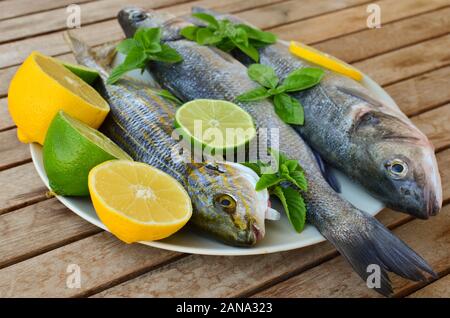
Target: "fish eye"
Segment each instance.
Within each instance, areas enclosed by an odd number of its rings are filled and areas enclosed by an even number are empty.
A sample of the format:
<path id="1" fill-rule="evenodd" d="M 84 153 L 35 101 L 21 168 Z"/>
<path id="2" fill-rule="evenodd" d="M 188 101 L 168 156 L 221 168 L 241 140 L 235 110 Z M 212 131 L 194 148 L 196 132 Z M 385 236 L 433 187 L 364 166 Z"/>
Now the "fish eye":
<path id="1" fill-rule="evenodd" d="M 231 195 L 225 194 L 220 194 L 215 197 L 215 201 L 219 204 L 222 209 L 229 213 L 235 212 L 234 211 L 236 207 L 236 201 Z"/>
<path id="2" fill-rule="evenodd" d="M 147 15 L 144 12 L 140 11 L 134 11 L 132 12 L 131 13 L 131 19 L 135 21 L 141 21 L 145 19 Z"/>
<path id="3" fill-rule="evenodd" d="M 388 161 L 385 165 L 385 166 L 388 172 L 393 178 L 398 179 L 405 177 L 408 171 L 408 167 L 407 163 L 400 159 L 395 159 Z"/>
<path id="4" fill-rule="evenodd" d="M 220 165 L 209 163 L 205 165 L 205 168 L 210 169 L 208 170 L 216 171 L 220 173 L 224 173 L 225 171 L 218 166 Z"/>

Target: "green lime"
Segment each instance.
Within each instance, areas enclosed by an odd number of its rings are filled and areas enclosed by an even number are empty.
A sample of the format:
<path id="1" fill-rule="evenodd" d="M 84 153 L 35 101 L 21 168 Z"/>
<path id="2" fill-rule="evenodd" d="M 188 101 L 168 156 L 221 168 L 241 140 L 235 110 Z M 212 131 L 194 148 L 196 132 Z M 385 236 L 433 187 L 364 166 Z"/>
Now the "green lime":
<path id="1" fill-rule="evenodd" d="M 200 145 L 212 149 L 215 153 L 238 148 L 244 146 L 256 136 L 256 130 L 251 116 L 237 105 L 233 103 L 221 100 L 197 99 L 184 104 L 177 111 L 175 117 L 175 123 L 176 127 L 181 129 L 180 134 L 186 136 L 196 145 Z"/>
<path id="2" fill-rule="evenodd" d="M 92 85 L 97 78 L 98 78 L 99 74 L 96 70 L 86 67 L 82 65 L 73 64 L 66 62 L 62 62 L 63 65 L 73 73 L 79 77 L 88 84 Z"/>
<path id="3" fill-rule="evenodd" d="M 103 134 L 80 121 L 71 117 L 62 111 L 59 111 L 52 121 L 47 132 L 43 148 L 43 157 L 44 167 L 48 177 L 51 189 L 57 194 L 71 196 L 85 196 L 89 195 L 88 184 L 88 175 L 91 169 L 97 165 L 105 161 L 115 159 L 125 159 L 132 160 L 130 156 Z"/>

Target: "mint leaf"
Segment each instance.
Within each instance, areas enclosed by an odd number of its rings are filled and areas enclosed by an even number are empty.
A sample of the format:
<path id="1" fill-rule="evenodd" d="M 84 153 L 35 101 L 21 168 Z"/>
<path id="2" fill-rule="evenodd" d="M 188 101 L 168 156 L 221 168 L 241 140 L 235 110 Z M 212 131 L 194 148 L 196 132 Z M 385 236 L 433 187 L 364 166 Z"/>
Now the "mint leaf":
<path id="1" fill-rule="evenodd" d="M 161 51 L 157 53 L 150 55 L 150 59 L 152 60 L 169 63 L 174 63 L 182 61 L 182 58 L 177 51 L 166 44 L 162 44 L 161 47 Z"/>
<path id="2" fill-rule="evenodd" d="M 260 29 L 253 28 L 247 25 L 243 24 L 239 24 L 235 26 L 236 28 L 244 30 L 247 34 L 248 38 L 256 40 L 265 43 L 266 45 L 275 43 L 277 39 L 276 35 L 272 33 L 259 30 Z"/>
<path id="3" fill-rule="evenodd" d="M 299 164 L 297 160 L 286 160 L 284 163 L 288 169 L 289 173 L 291 173 L 295 171 L 299 165 Z"/>
<path id="4" fill-rule="evenodd" d="M 282 204 L 290 222 L 296 231 L 299 233 L 304 229 L 306 218 L 306 206 L 304 201 L 302 197 L 298 191 L 290 187 L 284 188 L 278 186 L 271 192 L 278 197 Z"/>
<path id="5" fill-rule="evenodd" d="M 139 43 L 136 40 L 132 39 L 125 39 L 117 45 L 116 50 L 121 53 L 125 55 L 127 55 L 131 50 L 132 49 L 136 47 L 139 47 Z"/>
<path id="6" fill-rule="evenodd" d="M 307 191 L 307 181 L 303 171 L 296 170 L 296 171 L 291 172 L 289 175 L 291 179 L 290 181 L 296 185 L 299 189 L 303 191 Z"/>
<path id="7" fill-rule="evenodd" d="M 258 181 L 255 187 L 255 191 L 259 191 L 264 189 L 275 185 L 282 181 L 281 177 L 280 179 L 276 174 L 263 174 Z"/>
<path id="8" fill-rule="evenodd" d="M 276 162 L 279 169 L 288 159 L 284 154 L 272 148 L 270 148 L 269 151 L 270 155 L 276 160 Z"/>
<path id="9" fill-rule="evenodd" d="M 214 34 L 214 32 L 207 28 L 201 28 L 197 31 L 196 36 L 196 42 L 201 45 L 206 45 L 215 44 L 221 41 L 222 37 L 219 36 Z"/>
<path id="10" fill-rule="evenodd" d="M 214 28 L 217 29 L 219 28 L 219 23 L 214 16 L 204 13 L 193 13 L 192 16 L 207 23 Z"/>
<path id="11" fill-rule="evenodd" d="M 275 111 L 280 118 L 285 122 L 291 124 L 302 125 L 304 122 L 304 115 L 303 108 L 298 101 L 286 93 L 282 93 L 274 96 Z"/>
<path id="12" fill-rule="evenodd" d="M 251 45 L 249 43 L 247 46 L 243 44 L 239 43 L 236 42 L 232 40 L 233 42 L 236 46 L 238 48 L 244 53 L 252 59 L 253 61 L 258 62 L 259 60 L 259 53 L 257 49 Z"/>
<path id="13" fill-rule="evenodd" d="M 139 28 L 135 33 L 133 37 L 133 39 L 140 43 L 142 47 L 146 48 L 150 46 L 153 43 L 158 43 L 160 42 L 161 34 L 161 29 L 159 28 Z"/>
<path id="14" fill-rule="evenodd" d="M 267 88 L 271 88 L 272 89 L 276 87 L 279 81 L 279 79 L 272 68 L 268 66 L 260 64 L 253 64 L 248 67 L 248 71 L 247 72 L 249 77 L 256 82 L 263 86 Z"/>
<path id="15" fill-rule="evenodd" d="M 324 74 L 324 70 L 317 68 L 302 68 L 304 69 L 299 69 L 290 73 L 285 79 L 282 84 L 287 92 L 292 92 L 306 89 L 314 86 L 318 84 L 321 80 Z"/>
<path id="16" fill-rule="evenodd" d="M 233 37 L 233 40 L 240 44 L 245 46 L 248 47 L 249 45 L 248 37 L 246 32 L 244 30 L 240 29 L 235 29 L 236 32 L 235 33 Z"/>
<path id="17" fill-rule="evenodd" d="M 196 41 L 196 34 L 200 27 L 196 26 L 186 26 L 188 27 L 184 27 L 180 32 L 181 35 L 189 40 L 194 41 Z"/>
<path id="18" fill-rule="evenodd" d="M 242 164 L 247 167 L 251 169 L 259 176 L 261 176 L 261 168 L 259 164 L 254 162 L 244 162 L 240 164 Z"/>
<path id="19" fill-rule="evenodd" d="M 178 105 L 182 105 L 182 101 L 180 100 L 175 96 L 167 90 L 163 89 L 158 90 L 154 90 L 149 88 L 147 88 L 150 92 L 154 94 L 165 98 L 173 102 Z"/>
<path id="20" fill-rule="evenodd" d="M 139 47 L 133 47 L 129 52 L 122 64 L 118 65 L 117 67 L 113 69 L 107 81 L 108 84 L 112 84 L 116 82 L 122 75 L 134 69 L 139 69 L 145 67 L 146 56 L 143 50 Z"/>
<path id="21" fill-rule="evenodd" d="M 249 91 L 240 95 L 235 99 L 238 101 L 245 102 L 261 100 L 261 99 L 265 99 L 270 96 L 271 96 L 267 91 L 267 89 L 263 87 L 259 87 L 257 88 Z"/>

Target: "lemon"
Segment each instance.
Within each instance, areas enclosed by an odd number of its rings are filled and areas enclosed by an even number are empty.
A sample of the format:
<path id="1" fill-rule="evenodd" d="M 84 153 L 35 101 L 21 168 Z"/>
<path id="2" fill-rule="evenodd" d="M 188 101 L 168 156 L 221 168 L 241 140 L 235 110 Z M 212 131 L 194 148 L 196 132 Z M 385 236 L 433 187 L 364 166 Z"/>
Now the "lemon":
<path id="1" fill-rule="evenodd" d="M 98 128 L 101 124 L 109 111 L 109 104 L 90 86 L 63 66 L 59 61 L 33 51 L 19 68 L 11 81 L 8 93 L 8 105 L 10 113 L 18 129 L 18 137 L 21 142 L 27 143 L 36 142 L 42 145 L 49 125 L 58 111 L 62 109 L 72 116 L 84 122 L 94 128 Z"/>
<path id="2" fill-rule="evenodd" d="M 291 53 L 305 60 L 323 67 L 338 73 L 345 75 L 354 79 L 358 81 L 362 81 L 362 73 L 350 65 L 336 58 L 302 43 L 291 41 L 289 49 Z"/>
<path id="3" fill-rule="evenodd" d="M 105 161 L 118 158 L 121 159 L 133 160 L 124 151 L 103 134 L 96 130 L 60 111 L 57 114 L 51 123 L 48 130 L 43 149 L 43 160 L 44 166 L 52 191 L 59 195 L 76 196 L 85 196 L 89 195 L 88 182 L 88 175 L 90 170 L 97 165 Z"/>
<path id="4" fill-rule="evenodd" d="M 143 163 L 120 160 L 112 160 L 101 164 L 92 169 L 89 175 L 89 188 L 93 204 L 98 216 L 108 229 L 121 240 L 128 243 L 162 239 L 171 235 L 183 227 L 188 221 L 192 214 L 192 206 L 190 198 L 182 185 L 169 175 L 155 168 Z"/>
<path id="5" fill-rule="evenodd" d="M 88 84 L 91 85 L 93 84 L 95 80 L 99 77 L 99 73 L 95 70 L 84 66 L 82 65 L 74 64 L 66 62 L 62 62 L 63 66 L 79 77 Z"/>
<path id="6" fill-rule="evenodd" d="M 179 128 L 181 135 L 193 141 L 195 144 L 210 148 L 217 153 L 219 151 L 225 151 L 228 149 L 236 149 L 246 145 L 251 140 L 256 136 L 256 130 L 251 116 L 245 111 L 235 104 L 221 100 L 197 99 L 184 104 L 177 111 L 175 117 L 175 126 Z"/>

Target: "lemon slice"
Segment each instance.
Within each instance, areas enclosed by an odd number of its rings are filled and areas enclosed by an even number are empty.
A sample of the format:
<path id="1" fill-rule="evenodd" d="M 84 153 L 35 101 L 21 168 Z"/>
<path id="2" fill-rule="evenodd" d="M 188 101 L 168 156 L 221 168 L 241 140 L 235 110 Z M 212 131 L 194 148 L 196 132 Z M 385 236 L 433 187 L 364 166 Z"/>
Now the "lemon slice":
<path id="1" fill-rule="evenodd" d="M 92 169 L 89 174 L 88 183 L 92 201 L 98 216 L 108 229 L 120 239 L 128 243 L 140 241 L 157 240 L 168 237 L 183 227 L 188 221 L 192 214 L 192 205 L 189 196 L 180 183 L 167 174 L 146 164 L 124 160 L 112 160 L 103 163 Z"/>
<path id="2" fill-rule="evenodd" d="M 198 144 L 212 149 L 216 151 L 221 151 L 229 149 L 235 149 L 246 145 L 252 139 L 256 136 L 256 130 L 251 116 L 245 111 L 235 104 L 221 100 L 198 99 L 186 103 L 177 110 L 175 118 L 175 125 L 181 129 L 181 134 L 189 138 Z"/>
<path id="3" fill-rule="evenodd" d="M 323 67 L 338 73 L 345 75 L 354 79 L 358 81 L 362 81 L 362 73 L 350 65 L 336 58 L 302 43 L 291 41 L 289 48 L 291 53 L 305 60 Z"/>
<path id="4" fill-rule="evenodd" d="M 48 127 L 58 111 L 63 110 L 70 115 L 94 128 L 99 128 L 109 111 L 109 106 L 99 93 L 80 78 L 64 67 L 61 62 L 37 52 L 32 52 L 20 67 L 11 81 L 8 93 L 8 107 L 11 115 L 18 128 L 18 134 L 19 140 L 26 143 L 35 142 L 43 144 Z"/>

